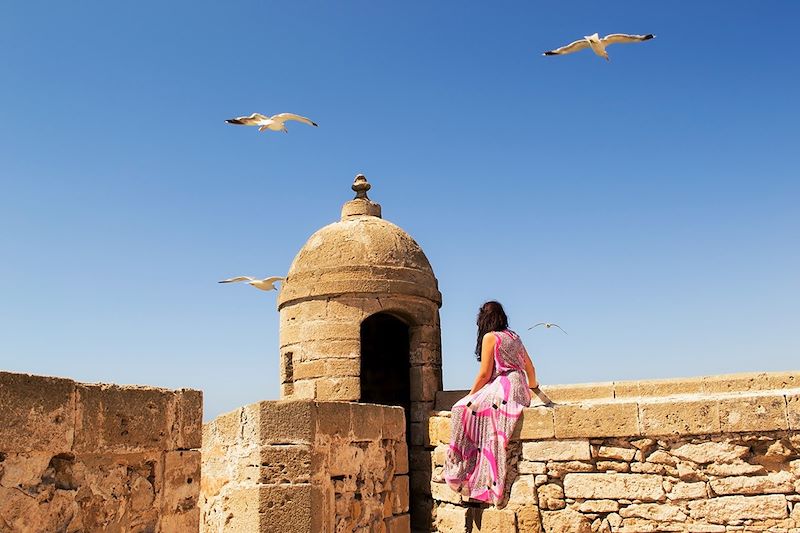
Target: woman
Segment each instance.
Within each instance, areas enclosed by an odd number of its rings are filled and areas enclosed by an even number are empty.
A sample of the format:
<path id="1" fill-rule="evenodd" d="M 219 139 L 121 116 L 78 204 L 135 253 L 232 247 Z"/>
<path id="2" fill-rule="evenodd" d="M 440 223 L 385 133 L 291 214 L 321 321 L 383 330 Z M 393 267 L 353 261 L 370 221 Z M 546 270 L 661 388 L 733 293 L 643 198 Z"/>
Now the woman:
<path id="1" fill-rule="evenodd" d="M 451 439 L 442 476 L 435 478 L 435 482 L 445 482 L 454 490 L 472 499 L 497 504 L 503 497 L 506 469 L 506 448 L 523 408 L 529 406 L 531 401 L 531 389 L 538 389 L 538 383 L 533 365 L 518 335 L 509 329 L 507 317 L 500 303 L 490 300 L 481 307 L 477 318 L 478 334 L 475 352 L 481 366 L 470 393 L 454 405 L 451 416 Z"/>

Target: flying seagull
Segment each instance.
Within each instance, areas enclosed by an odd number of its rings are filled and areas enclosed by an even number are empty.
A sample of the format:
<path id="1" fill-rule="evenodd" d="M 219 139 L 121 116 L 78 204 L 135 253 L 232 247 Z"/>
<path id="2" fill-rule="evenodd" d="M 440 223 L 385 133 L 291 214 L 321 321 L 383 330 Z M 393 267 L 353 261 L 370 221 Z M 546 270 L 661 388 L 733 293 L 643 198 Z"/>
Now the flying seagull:
<path id="1" fill-rule="evenodd" d="M 567 332 L 557 324 L 553 323 L 548 323 L 542 322 L 534 325 L 528 328 L 528 330 L 530 330 L 538 326 L 543 326 L 548 329 L 554 327 L 556 327 L 566 334 L 567 334 Z"/>
<path id="2" fill-rule="evenodd" d="M 565 46 L 550 51 L 546 51 L 543 55 L 561 55 L 576 52 L 590 47 L 594 53 L 599 56 L 604 58 L 608 61 L 609 57 L 605 49 L 609 44 L 641 42 L 652 39 L 656 36 L 652 34 L 641 35 L 621 34 L 610 34 L 600 39 L 598 32 L 590 36 L 586 36 L 582 39 L 573 42 Z"/>
<path id="3" fill-rule="evenodd" d="M 302 122 L 309 125 L 317 127 L 318 125 L 308 118 L 292 113 L 282 113 L 274 115 L 270 117 L 258 113 L 254 113 L 249 116 L 244 116 L 226 120 L 225 122 L 230 124 L 250 126 L 258 126 L 260 132 L 267 130 L 288 132 L 284 123 L 290 120 Z"/>
<path id="4" fill-rule="evenodd" d="M 285 277 L 270 277 L 262 279 L 257 279 L 247 276 L 241 276 L 219 281 L 219 283 L 229 283 L 246 281 L 249 285 L 265 291 L 276 290 L 275 282 L 284 281 Z"/>

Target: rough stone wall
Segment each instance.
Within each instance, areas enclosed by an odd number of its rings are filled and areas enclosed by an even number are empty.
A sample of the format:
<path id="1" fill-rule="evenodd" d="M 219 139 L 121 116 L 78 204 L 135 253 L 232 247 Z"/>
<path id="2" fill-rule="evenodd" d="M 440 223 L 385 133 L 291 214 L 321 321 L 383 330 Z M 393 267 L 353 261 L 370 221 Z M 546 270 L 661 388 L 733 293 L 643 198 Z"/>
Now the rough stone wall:
<path id="1" fill-rule="evenodd" d="M 427 414 L 432 408 L 436 392 L 441 389 L 441 345 L 439 325 L 438 304 L 416 296 L 364 294 L 311 298 L 280 308 L 280 374 L 282 399 L 315 399 L 329 401 L 360 401 L 360 325 L 365 318 L 380 312 L 395 314 L 410 324 L 411 399 L 414 404 L 425 402 L 417 407 L 417 412 Z"/>
<path id="2" fill-rule="evenodd" d="M 295 533 L 372 532 L 408 533 L 410 529 L 408 459 L 403 408 L 341 402 L 287 401 L 268 401 L 249 405 L 219 417 L 205 425 L 203 432 L 203 474 L 201 494 L 202 531 L 206 533 L 237 532 L 259 533 L 291 531 Z"/>
<path id="3" fill-rule="evenodd" d="M 505 505 L 494 507 L 464 500 L 445 485 L 412 479 L 412 490 L 427 491 L 434 501 L 431 530 L 445 533 L 470 531 L 580 533 L 688 531 L 693 532 L 762 531 L 800 532 L 800 389 L 731 391 L 727 386 L 725 392 L 663 396 L 633 396 L 610 399 L 565 401 L 552 407 L 527 408 L 511 444 L 508 492 Z M 436 472 L 443 464 L 450 431 L 449 412 L 437 412 L 429 419 L 427 444 L 430 471 Z M 650 387 L 640 381 L 637 390 L 655 390 L 660 381 Z M 749 377 L 741 383 L 754 383 Z M 796 374 L 787 381 L 795 383 Z"/>
<path id="4" fill-rule="evenodd" d="M 200 449 L 202 418 L 202 392 L 184 389 L 175 391 L 152 388 L 77 383 L 71 380 L 0 372 L 0 532 L 68 533 L 89 531 L 192 532 L 199 530 Z"/>

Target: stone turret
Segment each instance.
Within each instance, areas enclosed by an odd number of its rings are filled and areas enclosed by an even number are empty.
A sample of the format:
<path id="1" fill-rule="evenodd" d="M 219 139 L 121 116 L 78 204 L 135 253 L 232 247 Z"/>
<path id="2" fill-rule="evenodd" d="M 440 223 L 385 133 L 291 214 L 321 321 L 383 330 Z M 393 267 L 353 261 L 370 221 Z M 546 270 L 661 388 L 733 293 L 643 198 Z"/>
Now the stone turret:
<path id="1" fill-rule="evenodd" d="M 420 247 L 405 231 L 381 217 L 381 206 L 368 198 L 367 193 L 371 186 L 363 175 L 357 175 L 352 187 L 357 196 L 343 205 L 340 220 L 324 227 L 311 236 L 294 259 L 278 299 L 280 322 L 281 398 L 357 401 L 400 406 L 417 413 L 430 410 L 437 390 L 441 390 L 441 341 L 438 309 L 441 305 L 441 296 L 431 265 Z"/>

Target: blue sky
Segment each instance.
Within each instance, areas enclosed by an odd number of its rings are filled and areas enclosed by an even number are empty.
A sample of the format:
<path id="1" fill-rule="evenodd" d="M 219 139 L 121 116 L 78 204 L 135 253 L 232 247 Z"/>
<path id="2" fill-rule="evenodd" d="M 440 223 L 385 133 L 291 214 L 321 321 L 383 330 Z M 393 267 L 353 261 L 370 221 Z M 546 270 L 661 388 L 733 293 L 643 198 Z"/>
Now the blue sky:
<path id="1" fill-rule="evenodd" d="M 311 232 L 337 219 L 355 173 L 366 173 L 386 218 L 406 229 L 426 250 L 443 291 L 442 324 L 445 388 L 468 388 L 478 367 L 472 355 L 477 307 L 487 299 L 500 299 L 533 356 L 543 384 L 793 369 L 800 368 L 800 208 L 799 65 L 794 38 L 800 3 L 782 2 L 372 2 L 132 2 L 0 3 L 0 186 L 0 369 L 70 377 L 80 380 L 203 388 L 208 418 L 246 403 L 278 397 L 278 320 L 274 294 L 214 282 L 229 275 L 282 275 Z M 562 57 L 541 57 L 541 52 L 593 33 L 655 33 L 657 38 L 644 44 L 612 46 L 608 63 L 588 52 Z M 289 111 L 312 117 L 320 128 L 291 123 L 287 135 L 225 125 L 223 119 L 256 111 L 268 114 Z M 570 334 L 525 328 L 538 321 L 558 321 Z"/>

